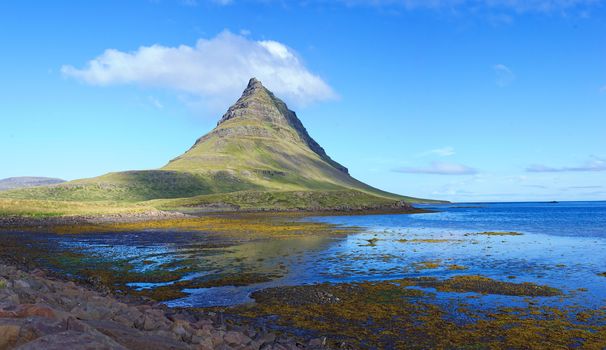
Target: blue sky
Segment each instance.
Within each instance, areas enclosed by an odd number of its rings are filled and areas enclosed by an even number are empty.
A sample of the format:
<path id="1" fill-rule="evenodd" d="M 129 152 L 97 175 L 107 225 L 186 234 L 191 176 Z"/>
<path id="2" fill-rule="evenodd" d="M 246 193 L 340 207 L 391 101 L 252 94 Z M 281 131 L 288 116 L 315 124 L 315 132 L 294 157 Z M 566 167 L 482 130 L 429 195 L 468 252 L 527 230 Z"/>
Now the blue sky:
<path id="1" fill-rule="evenodd" d="M 357 178 L 382 189 L 408 195 L 459 201 L 577 200 L 606 200 L 606 2 L 597 0 L 398 0 L 216 1 L 192 0 L 45 2 L 23 0 L 0 2 L 0 140 L 0 177 L 32 175 L 77 179 L 119 170 L 157 168 L 187 149 L 198 137 L 212 129 L 226 108 L 235 101 L 252 74 L 294 108 L 313 137 Z"/>

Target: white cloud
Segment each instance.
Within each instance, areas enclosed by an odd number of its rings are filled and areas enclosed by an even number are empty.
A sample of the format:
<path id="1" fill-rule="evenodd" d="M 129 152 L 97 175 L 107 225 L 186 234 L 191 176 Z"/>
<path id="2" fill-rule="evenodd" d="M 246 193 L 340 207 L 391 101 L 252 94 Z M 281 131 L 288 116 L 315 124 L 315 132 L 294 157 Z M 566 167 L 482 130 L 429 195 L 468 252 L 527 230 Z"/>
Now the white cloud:
<path id="1" fill-rule="evenodd" d="M 206 0 L 211 2 L 222 6 L 229 5 L 234 2 L 232 1 L 234 0 Z M 181 4 L 182 4 L 186 6 L 197 6 L 199 5 L 198 0 L 181 0 Z"/>
<path id="2" fill-rule="evenodd" d="M 143 46 L 132 52 L 125 52 L 114 49 L 108 49 L 99 56 L 89 61 L 84 68 L 76 68 L 70 65 L 65 65 L 60 69 L 65 76 L 74 78 L 92 85 L 105 86 L 121 84 L 135 84 L 140 86 L 166 88 L 200 99 L 208 103 L 226 106 L 239 96 L 249 78 L 256 77 L 278 96 L 298 105 L 303 105 L 318 101 L 336 98 L 336 94 L 323 79 L 309 71 L 299 57 L 292 49 L 277 41 L 256 41 L 225 31 L 210 39 L 199 39 L 194 46 L 181 45 L 176 47 L 170 47 L 159 45 Z"/>
<path id="3" fill-rule="evenodd" d="M 515 79 L 515 75 L 510 68 L 503 64 L 497 64 L 492 67 L 496 76 L 496 81 L 495 79 L 496 84 L 500 87 L 505 87 L 511 84 Z"/>
<path id="4" fill-rule="evenodd" d="M 445 157 L 455 155 L 455 151 L 453 147 L 449 146 L 445 146 L 447 147 L 438 148 L 423 152 L 418 155 L 420 157 L 436 155 L 435 156 Z"/>
<path id="5" fill-rule="evenodd" d="M 440 162 L 432 162 L 429 166 L 423 167 L 401 167 L 392 170 L 395 172 L 404 173 L 425 174 L 448 175 L 470 175 L 477 174 L 477 170 L 471 167 L 461 164 L 456 163 Z"/>
<path id="6" fill-rule="evenodd" d="M 606 160 L 594 156 L 593 158 L 580 165 L 574 166 L 568 166 L 556 167 L 548 166 L 540 164 L 535 164 L 530 166 L 525 170 L 528 172 L 597 172 L 606 171 Z"/>

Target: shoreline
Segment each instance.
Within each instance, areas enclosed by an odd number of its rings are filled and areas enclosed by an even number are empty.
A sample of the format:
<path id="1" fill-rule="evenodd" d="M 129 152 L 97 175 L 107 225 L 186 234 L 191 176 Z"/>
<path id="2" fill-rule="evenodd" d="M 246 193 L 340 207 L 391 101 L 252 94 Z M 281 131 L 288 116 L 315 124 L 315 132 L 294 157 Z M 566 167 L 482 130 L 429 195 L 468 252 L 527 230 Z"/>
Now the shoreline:
<path id="1" fill-rule="evenodd" d="M 153 222 L 178 219 L 193 219 L 206 216 L 251 215 L 265 215 L 302 217 L 319 216 L 377 215 L 400 214 L 412 214 L 433 213 L 435 210 L 422 209 L 408 205 L 404 206 L 394 206 L 371 208 L 360 208 L 294 209 L 266 209 L 262 208 L 257 210 L 199 210 L 191 209 L 179 211 L 164 211 L 160 210 L 137 213 L 105 214 L 97 215 L 73 215 L 40 217 L 26 216 L 0 216 L 0 232 L 5 231 L 26 230 L 48 228 L 59 226 L 125 224 Z"/>
<path id="2" fill-rule="evenodd" d="M 153 309 L 159 325 L 176 313 L 196 322 L 210 319 L 220 332 L 238 331 L 254 341 L 248 330 L 266 334 L 268 329 L 278 333 L 278 344 L 261 345 L 265 348 L 314 348 L 348 348 L 392 348 L 422 343 L 420 348 L 463 347 L 487 342 L 494 347 L 521 344 L 534 348 L 547 344 L 554 347 L 606 345 L 606 310 L 593 303 L 577 309 L 576 303 L 600 298 L 592 284 L 602 283 L 601 260 L 583 268 L 567 255 L 550 253 L 553 257 L 534 265 L 515 252 L 523 246 L 535 251 L 539 248 L 563 246 L 560 237 L 542 239 L 512 231 L 475 230 L 445 233 L 409 230 L 404 215 L 370 220 L 405 220 L 391 225 L 400 228 L 362 233 L 348 243 L 352 254 L 327 261 L 330 266 L 342 266 L 332 274 L 341 280 L 261 287 L 248 294 L 255 302 L 228 306 L 198 306 L 205 304 L 182 303 L 170 308 L 150 300 L 174 300 L 181 297 L 173 292 L 187 289 L 250 285 L 263 282 L 281 268 L 285 250 L 277 249 L 274 255 L 251 254 L 250 248 L 260 248 L 275 244 L 281 239 L 291 240 L 304 251 L 313 251 L 314 245 L 303 245 L 297 240 L 301 233 L 331 240 L 333 235 L 349 234 L 345 224 L 309 223 L 298 218 L 319 213 L 249 212 L 228 212 L 197 216 L 139 224 L 94 226 L 91 233 L 110 229 L 134 237 L 128 230 L 141 231 L 141 237 L 153 236 L 153 231 L 170 232 L 174 229 L 189 231 L 178 239 L 169 234 L 167 240 L 187 248 L 195 235 L 203 239 L 195 242 L 198 251 L 232 254 L 224 263 L 239 266 L 243 258 L 238 252 L 247 252 L 251 270 L 221 271 L 197 280 L 181 279 L 182 275 L 197 271 L 208 271 L 199 265 L 191 271 L 189 260 L 157 269 L 179 268 L 166 274 L 130 272 L 136 266 L 148 266 L 154 260 L 146 258 L 162 252 L 136 253 L 126 260 L 90 260 L 86 251 L 49 249 L 43 244 L 46 230 L 31 231 L 31 236 L 19 232 L 7 233 L 0 255 L 0 271 L 22 265 L 27 279 L 40 273 L 37 267 L 44 266 L 44 279 L 58 279 L 64 283 L 52 290 L 67 289 L 77 279 L 78 293 L 68 297 L 88 303 L 89 290 L 95 290 L 93 301 L 100 297 L 110 306 L 115 301 L 137 309 Z M 155 287 L 143 293 L 121 288 L 128 281 L 158 283 Z M 396 270 L 401 273 L 385 279 L 372 279 L 374 261 L 385 264 L 385 274 Z M 133 322 L 126 330 L 130 335 L 151 336 L 160 329 L 145 330 Z M 15 318 L 27 318 L 31 305 L 7 308 Z M 583 276 L 587 283 L 568 286 L 557 281 L 568 276 Z M 111 249 L 123 238 L 107 235 L 108 241 L 100 241 L 93 235 L 94 244 L 105 243 Z M 126 245 L 137 247 L 167 242 L 143 239 L 135 240 Z M 483 267 L 501 258 L 507 258 L 508 265 L 487 270 Z M 256 266 L 273 258 L 272 268 L 259 275 Z M 592 251 L 595 243 L 571 244 L 579 251 Z M 353 275 L 367 272 L 365 280 L 345 280 L 348 272 Z M 283 265 L 298 264 L 298 251 L 290 251 L 291 262 Z M 84 331 L 84 335 L 71 333 L 71 340 L 92 336 Z M 172 328 L 159 335 L 171 339 Z M 231 247 L 251 243 L 240 251 Z M 91 310 L 75 318 L 81 322 Z M 95 321 L 84 320 L 97 330 Z M 0 287 L 0 311 L 4 299 Z M 193 261 L 204 254 L 186 257 Z M 461 324 L 459 317 L 473 322 Z M 225 322 L 233 328 L 220 329 Z M 198 231 L 191 232 L 194 223 L 198 225 Z M 176 281 L 165 288 L 161 283 Z M 62 275 L 54 274 L 48 270 L 61 271 Z M 109 322 L 114 322 L 117 315 L 113 314 Z M 0 316 L 0 326 L 7 320 Z"/>

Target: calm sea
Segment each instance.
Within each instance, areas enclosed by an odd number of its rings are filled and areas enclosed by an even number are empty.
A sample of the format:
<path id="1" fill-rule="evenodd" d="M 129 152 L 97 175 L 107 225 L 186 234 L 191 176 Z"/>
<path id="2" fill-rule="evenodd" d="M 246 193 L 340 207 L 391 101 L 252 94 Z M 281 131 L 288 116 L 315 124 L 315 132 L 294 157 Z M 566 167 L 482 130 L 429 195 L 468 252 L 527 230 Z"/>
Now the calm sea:
<path id="1" fill-rule="evenodd" d="M 358 225 L 368 227 L 396 227 L 453 229 L 472 230 L 502 230 L 565 236 L 594 237 L 606 237 L 606 201 L 579 202 L 523 202 L 501 203 L 461 203 L 442 205 L 417 205 L 417 207 L 434 210 L 439 212 L 419 215 L 393 215 L 325 217 L 316 219 L 321 221 L 346 225 Z"/>

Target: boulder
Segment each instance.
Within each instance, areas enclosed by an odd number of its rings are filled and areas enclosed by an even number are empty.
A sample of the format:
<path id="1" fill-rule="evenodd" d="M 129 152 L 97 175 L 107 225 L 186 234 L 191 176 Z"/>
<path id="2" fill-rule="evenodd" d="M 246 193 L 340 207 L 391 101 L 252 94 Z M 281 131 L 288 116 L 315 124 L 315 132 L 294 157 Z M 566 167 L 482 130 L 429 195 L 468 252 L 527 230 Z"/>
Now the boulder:
<path id="1" fill-rule="evenodd" d="M 70 349 L 93 350 L 125 350 L 127 349 L 110 338 L 101 334 L 75 332 L 77 331 L 69 330 L 63 332 L 47 335 L 25 344 L 17 348 L 19 350 L 63 350 Z"/>
<path id="2" fill-rule="evenodd" d="M 21 329 L 21 324 L 4 320 L 0 320 L 0 349 L 7 349 L 15 343 L 17 342 Z"/>

